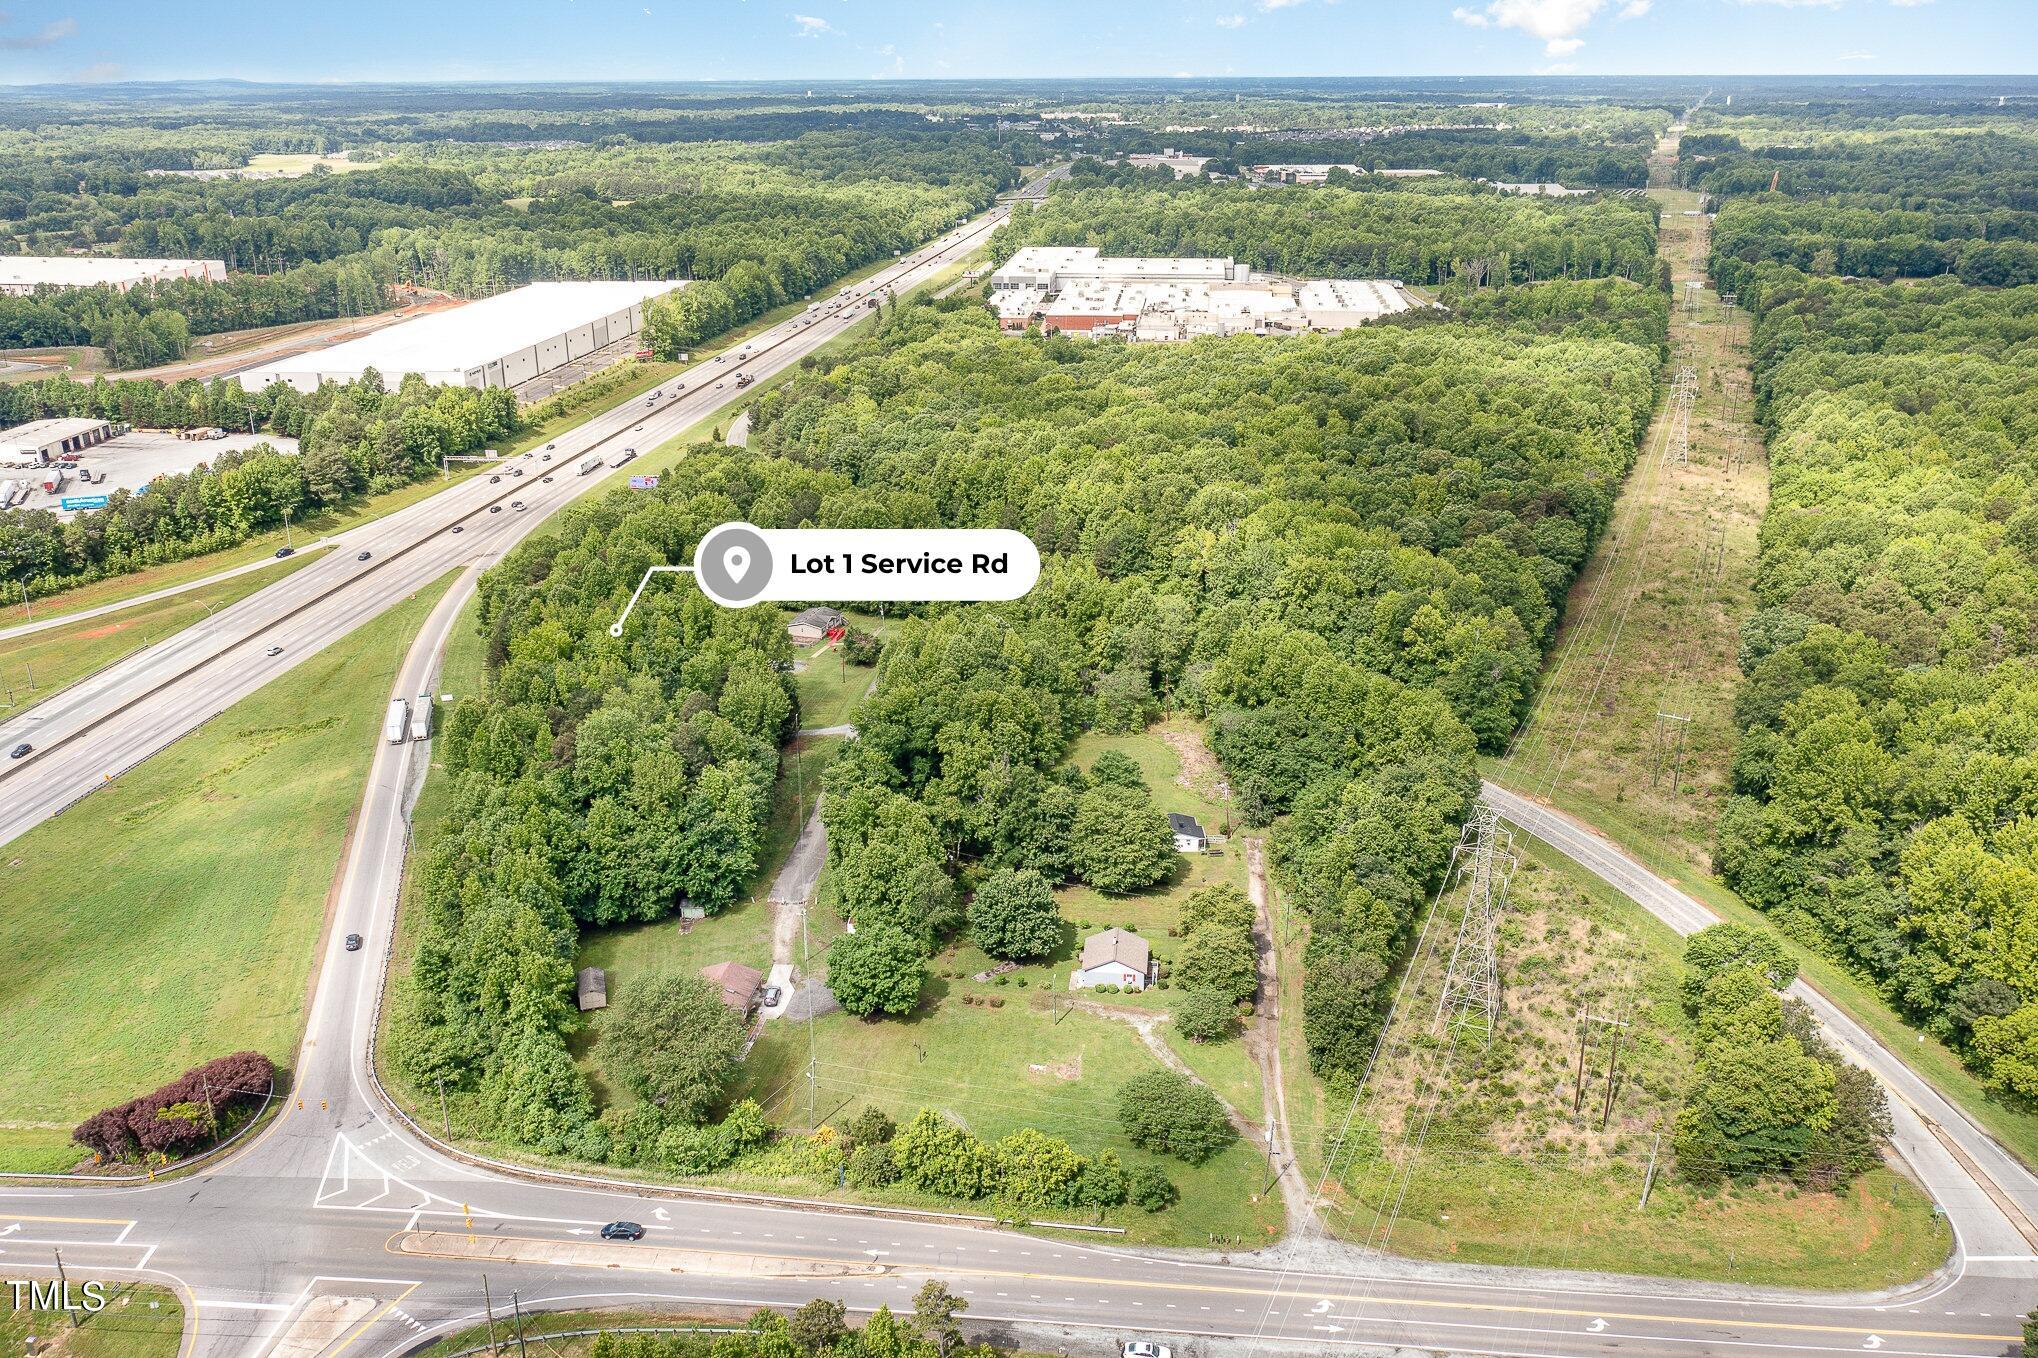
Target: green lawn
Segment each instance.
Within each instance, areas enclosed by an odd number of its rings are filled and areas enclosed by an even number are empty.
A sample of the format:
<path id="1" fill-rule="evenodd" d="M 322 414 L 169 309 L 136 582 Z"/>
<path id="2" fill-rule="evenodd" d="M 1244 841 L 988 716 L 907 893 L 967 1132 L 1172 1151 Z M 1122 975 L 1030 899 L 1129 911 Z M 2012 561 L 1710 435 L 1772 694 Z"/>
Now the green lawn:
<path id="1" fill-rule="evenodd" d="M 35 1352 L 48 1358 L 175 1358 L 181 1345 L 183 1313 L 180 1301 L 170 1289 L 153 1285 L 102 1280 L 107 1304 L 96 1313 L 77 1312 L 75 1327 L 70 1314 L 29 1308 L 0 1310 L 0 1349 L 12 1354 L 25 1353 L 25 1339 L 34 1334 L 43 1344 Z M 80 1294 L 91 1275 L 72 1270 L 73 1296 Z"/>
<path id="2" fill-rule="evenodd" d="M 960 1003 L 960 986 L 939 979 L 930 983 L 922 1009 L 910 1019 L 867 1023 L 838 1012 L 815 1021 L 813 1039 L 818 1052 L 815 1111 L 818 1121 L 840 1125 L 868 1102 L 904 1121 L 921 1107 L 934 1107 L 989 1140 L 1028 1126 L 1066 1139 L 1083 1152 L 1114 1149 L 1128 1165 L 1158 1164 L 1181 1189 L 1181 1202 L 1160 1215 L 1119 1208 L 1105 1218 L 1128 1229 L 1129 1240 L 1199 1246 L 1216 1237 L 1264 1241 L 1281 1227 L 1279 1196 L 1256 1203 L 1248 1201 L 1264 1184 L 1259 1154 L 1241 1142 L 1200 1167 L 1156 1157 L 1130 1146 L 1116 1120 L 1115 1091 L 1129 1077 L 1160 1064 L 1127 1025 L 1053 1003 L 1062 996 L 1007 989 L 989 991 L 1004 1001 L 1002 1009 Z M 807 1124 L 807 1032 L 804 1024 L 770 1024 L 745 1064 L 741 1092 L 769 1101 L 775 1119 L 796 1127 Z M 780 1185 L 809 1194 L 832 1185 Z M 1042 1213 L 1080 1221 L 1082 1214 Z"/>
<path id="3" fill-rule="evenodd" d="M 0 955 L 38 963 L 0 971 L 0 1022 L 23 1039 L 0 1046 L 0 1127 L 17 1133 L 0 1143 L 0 1168 L 43 1169 L 64 1146 L 70 1126 L 99 1107 L 150 1089 L 200 1061 L 251 1046 L 286 1064 L 296 1048 L 327 896 L 380 730 L 381 701 L 409 644 L 444 587 L 442 581 L 344 638 L 100 791 L 9 845 L 0 866 Z"/>
<path id="4" fill-rule="evenodd" d="M 149 603 L 0 642 L 0 711 L 36 703 L 116 660 L 197 622 L 308 564 L 323 552 L 307 551 L 269 567 Z"/>

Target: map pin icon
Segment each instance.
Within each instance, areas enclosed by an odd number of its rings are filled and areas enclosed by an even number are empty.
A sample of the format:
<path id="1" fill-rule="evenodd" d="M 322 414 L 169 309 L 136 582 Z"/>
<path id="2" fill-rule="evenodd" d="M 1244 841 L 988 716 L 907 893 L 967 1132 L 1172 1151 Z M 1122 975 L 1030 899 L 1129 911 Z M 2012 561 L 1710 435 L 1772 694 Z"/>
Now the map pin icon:
<path id="1" fill-rule="evenodd" d="M 747 574 L 751 559 L 748 549 L 739 545 L 731 545 L 725 551 L 723 555 L 726 570 L 733 579 L 740 582 Z"/>

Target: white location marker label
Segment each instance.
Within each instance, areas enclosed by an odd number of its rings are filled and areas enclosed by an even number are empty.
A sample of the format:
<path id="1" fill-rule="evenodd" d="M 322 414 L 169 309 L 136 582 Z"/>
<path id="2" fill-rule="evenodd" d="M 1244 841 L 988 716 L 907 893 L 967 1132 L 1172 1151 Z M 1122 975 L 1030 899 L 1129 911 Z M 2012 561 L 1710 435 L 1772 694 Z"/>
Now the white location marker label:
<path id="1" fill-rule="evenodd" d="M 740 546 L 731 546 L 724 552 L 724 560 L 729 574 L 739 579 L 746 575 L 751 558 L 748 550 Z"/>

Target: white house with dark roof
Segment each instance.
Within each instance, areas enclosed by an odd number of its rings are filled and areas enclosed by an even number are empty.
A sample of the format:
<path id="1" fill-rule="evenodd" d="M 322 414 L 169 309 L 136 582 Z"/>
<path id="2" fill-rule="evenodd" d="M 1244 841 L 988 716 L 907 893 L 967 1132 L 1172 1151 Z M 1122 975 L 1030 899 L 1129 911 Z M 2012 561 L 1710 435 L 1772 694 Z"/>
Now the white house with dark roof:
<path id="1" fill-rule="evenodd" d="M 1208 850 L 1210 841 L 1206 832 L 1197 820 L 1187 814 L 1167 812 L 1176 850 L 1182 853 L 1200 853 Z"/>
<path id="2" fill-rule="evenodd" d="M 814 606 L 801 611 L 788 624 L 787 631 L 791 640 L 797 644 L 806 645 L 817 643 L 835 630 L 846 627 L 846 619 L 839 610 L 826 606 Z"/>
<path id="3" fill-rule="evenodd" d="M 1151 965 L 1151 951 L 1147 942 L 1138 935 L 1121 928 L 1114 927 L 1089 937 L 1084 941 L 1077 970 L 1072 975 L 1071 988 L 1093 988 L 1106 985 L 1118 985 L 1141 991 L 1147 983 Z"/>

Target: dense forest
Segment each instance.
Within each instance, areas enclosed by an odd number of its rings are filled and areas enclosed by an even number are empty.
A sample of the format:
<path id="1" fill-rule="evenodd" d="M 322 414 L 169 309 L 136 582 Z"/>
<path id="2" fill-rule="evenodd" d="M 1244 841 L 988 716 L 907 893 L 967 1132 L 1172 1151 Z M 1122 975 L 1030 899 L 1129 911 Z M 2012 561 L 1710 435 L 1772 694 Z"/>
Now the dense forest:
<path id="1" fill-rule="evenodd" d="M 1773 500 L 1763 529 L 1756 612 L 1744 626 L 1735 797 L 1719 825 L 1716 865 L 1731 884 L 1794 935 L 1874 979 L 1897 1008 L 1922 1028 L 1956 1045 L 1991 1086 L 2021 1099 L 2038 1097 L 2038 742 L 2038 469 L 2031 450 L 2038 446 L 2038 286 L 1994 292 L 1947 281 L 1895 286 L 1774 274 L 1761 290 L 1754 345 L 1758 393 L 1773 463 Z"/>
<path id="2" fill-rule="evenodd" d="M 1260 270 L 1307 276 L 1392 278 L 1419 285 L 1441 285 L 1455 280 L 1477 285 L 1610 276 L 1652 282 L 1659 276 L 1654 250 L 1655 204 L 1627 198 L 1583 202 L 1515 197 L 1458 183 L 1412 185 L 1363 181 L 1351 188 L 1267 189 L 1190 180 L 1164 186 L 1126 186 L 1124 173 L 1100 167 L 1089 176 L 1071 178 L 1036 209 L 1016 212 L 993 243 L 1000 259 L 1028 244 L 1088 244 L 1119 254 L 1232 256 Z"/>
<path id="3" fill-rule="evenodd" d="M 406 1076 L 459 1089 L 493 1136 L 590 1159 L 712 1169 L 742 1140 L 644 1102 L 600 1112 L 567 1051 L 576 932 L 581 925 L 660 917 L 686 899 L 712 913 L 732 900 L 753 872 L 778 742 L 799 723 L 776 613 L 718 610 L 690 590 L 648 594 L 621 640 L 605 626 L 648 564 L 682 560 L 712 524 L 1016 526 L 1041 545 L 1046 573 L 1022 602 L 924 611 L 888 642 L 855 739 L 831 768 L 827 817 L 839 906 L 861 926 L 830 955 L 830 982 L 855 1013 L 900 1013 L 915 1006 L 928 952 L 946 932 L 1018 920 L 1038 883 L 1084 880 L 1113 891 L 1143 884 L 1152 798 L 1137 778 L 1067 763 L 1080 731 L 1139 727 L 1164 705 L 1206 714 L 1247 818 L 1259 825 L 1286 811 L 1276 859 L 1314 921 L 1305 1017 L 1312 1061 L 1322 1073 L 1354 1072 L 1378 1025 L 1382 981 L 1476 791 L 1475 751 L 1502 742 L 1521 712 L 1567 585 L 1599 532 L 1649 416 L 1666 304 L 1651 287 L 1560 283 L 1576 312 L 1624 310 L 1653 326 L 1654 344 L 1543 338 L 1497 320 L 1454 330 L 1381 328 L 1338 336 L 1141 347 L 1006 338 L 973 302 L 904 305 L 832 368 L 813 367 L 760 399 L 749 450 L 697 449 L 653 491 L 569 510 L 558 534 L 523 544 L 483 580 L 491 685 L 448 714 L 445 743 L 459 808 L 422 872 L 425 929 L 390 1049 Z M 983 1191 L 1009 1152 L 983 1148 Z M 1057 1152 L 1075 1202 L 1087 1180 Z"/>
<path id="4" fill-rule="evenodd" d="M 1029 139 L 1000 140 L 970 127 L 931 125 L 921 116 L 777 119 L 739 142 L 659 135 L 655 125 L 634 125 L 630 136 L 504 147 L 487 137 L 487 114 L 437 127 L 444 139 L 369 147 L 362 168 L 284 178 L 217 179 L 176 175 L 169 131 L 156 128 L 164 152 L 145 152 L 91 123 L 0 139 L 0 247 L 28 254 L 91 250 L 130 256 L 221 258 L 231 271 L 226 282 L 181 282 L 131 290 L 43 290 L 32 298 L 0 298 L 0 348 L 87 344 L 106 348 L 115 367 L 133 367 L 180 359 L 190 335 L 372 312 L 389 304 L 393 284 L 479 296 L 538 279 L 666 277 L 701 280 L 728 293 L 731 325 L 944 230 L 1016 182 Z M 214 145 L 212 129 L 197 127 L 188 145 Z"/>

